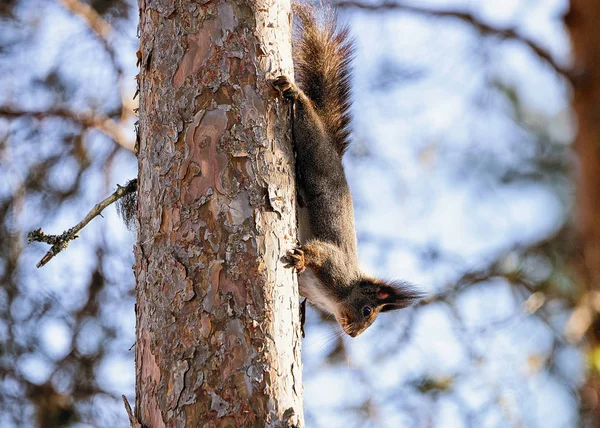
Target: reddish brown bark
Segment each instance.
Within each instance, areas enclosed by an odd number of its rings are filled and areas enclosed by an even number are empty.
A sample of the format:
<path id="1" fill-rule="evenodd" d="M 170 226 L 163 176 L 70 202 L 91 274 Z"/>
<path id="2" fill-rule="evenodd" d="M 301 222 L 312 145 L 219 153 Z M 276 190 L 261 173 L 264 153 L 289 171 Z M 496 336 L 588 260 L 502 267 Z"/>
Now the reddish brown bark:
<path id="1" fill-rule="evenodd" d="M 578 188 L 577 217 L 583 253 L 582 274 L 590 292 L 600 291 L 600 26 L 600 3 L 594 0 L 572 0 L 569 12 L 564 18 L 571 36 L 574 60 L 572 73 L 573 93 L 573 107 L 577 117 L 578 131 L 575 146 L 578 156 Z M 600 419 L 600 407 L 598 401 L 600 394 L 600 385 L 598 373 L 592 372 L 582 391 L 582 407 L 588 413 L 582 422 L 583 425 L 598 426 Z M 599 327 L 597 308 L 590 307 L 588 339 L 592 347 L 597 347 L 600 342 Z"/>
<path id="2" fill-rule="evenodd" d="M 135 269 L 137 281 L 136 416 L 142 425 L 154 428 L 165 426 L 190 427 L 219 426 L 303 426 L 301 399 L 302 391 L 297 288 L 292 274 L 279 259 L 295 244 L 293 156 L 289 139 L 288 108 L 277 101 L 267 81 L 280 73 L 291 73 L 289 2 L 272 0 L 199 2 L 188 0 L 139 0 L 141 49 L 139 147 L 139 231 Z"/>

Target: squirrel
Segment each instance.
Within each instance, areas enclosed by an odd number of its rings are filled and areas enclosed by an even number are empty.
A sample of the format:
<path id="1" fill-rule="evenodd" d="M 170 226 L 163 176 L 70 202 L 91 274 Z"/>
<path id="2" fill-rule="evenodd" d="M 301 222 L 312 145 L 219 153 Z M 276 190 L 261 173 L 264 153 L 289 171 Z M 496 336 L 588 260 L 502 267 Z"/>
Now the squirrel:
<path id="1" fill-rule="evenodd" d="M 358 336 L 372 324 L 379 313 L 404 308 L 418 301 L 423 295 L 412 285 L 403 281 L 386 281 L 366 275 L 359 267 L 352 198 L 341 160 L 349 144 L 351 63 L 354 49 L 348 26 L 338 26 L 336 17 L 332 14 L 319 24 L 316 11 L 310 5 L 294 3 L 292 9 L 298 20 L 298 36 L 294 41 L 293 49 L 295 70 L 298 86 L 288 77 L 281 75 L 271 82 L 280 95 L 291 104 L 292 137 L 296 158 L 296 174 L 299 191 L 299 206 L 307 211 L 309 240 L 301 238 L 302 244 L 287 254 L 286 267 L 295 269 L 298 274 L 299 291 L 310 303 L 327 312 L 333 314 L 345 333 L 352 337 Z"/>

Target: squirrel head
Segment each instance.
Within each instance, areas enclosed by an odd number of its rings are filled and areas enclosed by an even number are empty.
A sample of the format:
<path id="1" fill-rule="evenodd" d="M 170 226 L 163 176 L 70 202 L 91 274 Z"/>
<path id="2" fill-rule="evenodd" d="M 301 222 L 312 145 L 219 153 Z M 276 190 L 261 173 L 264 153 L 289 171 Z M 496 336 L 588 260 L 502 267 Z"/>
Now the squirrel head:
<path id="1" fill-rule="evenodd" d="M 337 320 L 344 332 L 352 337 L 356 337 L 369 327 L 375 320 L 380 312 L 385 312 L 405 308 L 415 303 L 422 298 L 423 294 L 417 291 L 415 287 L 408 283 L 399 281 L 387 281 L 364 277 L 352 286 L 350 294 L 338 306 Z"/>

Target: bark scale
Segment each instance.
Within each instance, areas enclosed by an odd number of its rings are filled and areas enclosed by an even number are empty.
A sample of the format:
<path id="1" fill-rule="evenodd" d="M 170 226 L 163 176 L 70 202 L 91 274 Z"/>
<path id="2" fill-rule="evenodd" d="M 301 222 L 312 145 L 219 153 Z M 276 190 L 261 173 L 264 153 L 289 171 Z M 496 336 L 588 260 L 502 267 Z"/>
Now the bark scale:
<path id="1" fill-rule="evenodd" d="M 288 107 L 277 100 L 267 80 L 281 74 L 292 74 L 290 15 L 290 2 L 273 0 L 242 1 L 140 0 L 140 68 L 138 240 L 136 247 L 136 397 L 135 416 L 144 427 L 190 427 L 303 426 L 299 320 L 297 286 L 291 271 L 284 268 L 281 258 L 295 243 L 296 232 L 293 160 L 288 119 Z"/>
<path id="2" fill-rule="evenodd" d="M 571 0 L 569 12 L 565 16 L 565 21 L 571 37 L 573 53 L 573 65 L 571 79 L 573 87 L 573 108 L 577 117 L 578 133 L 574 146 L 578 156 L 577 209 L 577 220 L 583 254 L 583 259 L 580 270 L 586 285 L 588 300 L 593 301 L 600 289 L 600 30 L 598 26 L 600 19 L 600 3 L 595 0 Z M 592 364 L 592 369 L 584 386 L 581 391 L 583 417 L 581 426 L 597 426 L 600 422 L 600 375 L 597 364 Z M 597 355 L 596 351 L 600 345 L 600 319 L 597 305 L 590 304 L 587 323 L 589 327 L 587 335 L 588 342 L 592 349 L 591 355 Z"/>

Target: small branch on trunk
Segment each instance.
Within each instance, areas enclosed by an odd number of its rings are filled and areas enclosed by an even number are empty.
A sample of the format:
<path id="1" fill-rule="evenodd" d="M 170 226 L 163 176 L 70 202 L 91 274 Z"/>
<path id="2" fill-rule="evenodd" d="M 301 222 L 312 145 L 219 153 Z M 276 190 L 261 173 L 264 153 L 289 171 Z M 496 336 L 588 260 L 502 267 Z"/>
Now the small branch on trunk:
<path id="1" fill-rule="evenodd" d="M 33 231 L 28 234 L 28 242 L 44 242 L 53 246 L 50 249 L 35 267 L 40 268 L 46 264 L 57 254 L 66 248 L 72 240 L 78 238 L 77 233 L 82 229 L 94 218 L 100 215 L 105 208 L 127 195 L 137 191 L 137 179 L 129 181 L 125 186 L 117 185 L 117 190 L 107 198 L 97 204 L 93 208 L 80 223 L 58 235 L 48 235 L 40 228 Z"/>
<path id="2" fill-rule="evenodd" d="M 122 397 L 126 411 L 127 412 L 131 428 L 142 428 L 142 426 L 138 420 L 136 419 L 134 415 L 131 407 L 125 395 L 122 395 Z"/>

